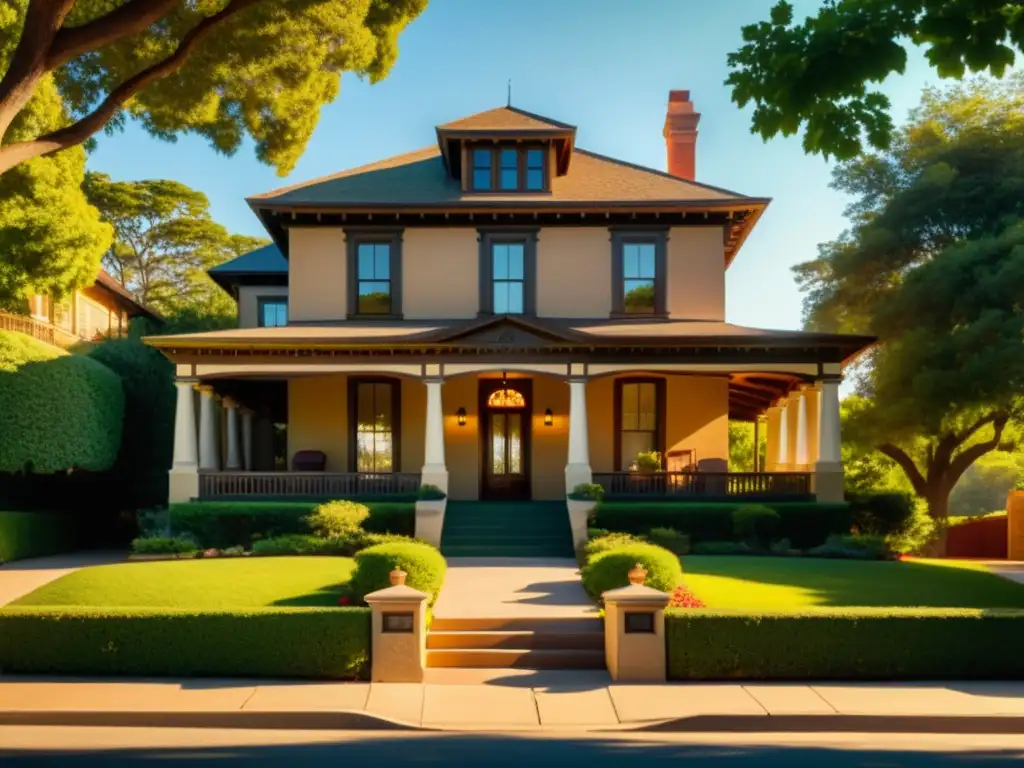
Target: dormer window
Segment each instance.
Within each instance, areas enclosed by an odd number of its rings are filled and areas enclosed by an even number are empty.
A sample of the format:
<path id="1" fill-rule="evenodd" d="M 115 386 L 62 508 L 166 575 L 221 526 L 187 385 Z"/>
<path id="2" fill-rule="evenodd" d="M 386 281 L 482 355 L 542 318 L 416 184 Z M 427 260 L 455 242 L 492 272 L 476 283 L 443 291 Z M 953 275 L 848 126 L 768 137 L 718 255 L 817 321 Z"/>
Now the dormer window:
<path id="1" fill-rule="evenodd" d="M 542 146 L 498 145 L 478 146 L 471 147 L 471 191 L 480 192 L 542 192 L 548 189 L 548 177 L 546 165 L 547 152 Z"/>

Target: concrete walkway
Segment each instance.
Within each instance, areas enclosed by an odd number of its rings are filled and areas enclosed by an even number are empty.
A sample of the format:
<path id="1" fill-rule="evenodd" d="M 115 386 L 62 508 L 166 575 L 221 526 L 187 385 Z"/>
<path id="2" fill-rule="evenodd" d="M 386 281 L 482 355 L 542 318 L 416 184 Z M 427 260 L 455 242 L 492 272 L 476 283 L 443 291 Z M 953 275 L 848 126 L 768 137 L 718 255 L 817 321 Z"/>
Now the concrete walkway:
<path id="1" fill-rule="evenodd" d="M 450 558 L 443 588 L 434 607 L 434 616 L 441 618 L 503 618 L 510 619 L 595 618 L 600 614 L 583 589 L 575 560 L 564 559 L 492 558 Z"/>
<path id="2" fill-rule="evenodd" d="M 62 576 L 84 567 L 122 562 L 127 558 L 124 552 L 90 551 L 21 560 L 0 565 L 0 607 L 7 604 Z"/>
<path id="3" fill-rule="evenodd" d="M 502 672 L 487 685 L 451 684 L 285 683 L 222 680 L 52 680 L 24 677 L 0 677 L 0 724 L 159 725 L 190 727 L 365 728 L 423 727 L 450 730 L 488 730 L 493 731 L 634 728 L 685 731 L 837 730 L 1024 733 L 1024 683 L 828 684 L 710 684 L 612 685 L 605 674 L 588 672 Z"/>

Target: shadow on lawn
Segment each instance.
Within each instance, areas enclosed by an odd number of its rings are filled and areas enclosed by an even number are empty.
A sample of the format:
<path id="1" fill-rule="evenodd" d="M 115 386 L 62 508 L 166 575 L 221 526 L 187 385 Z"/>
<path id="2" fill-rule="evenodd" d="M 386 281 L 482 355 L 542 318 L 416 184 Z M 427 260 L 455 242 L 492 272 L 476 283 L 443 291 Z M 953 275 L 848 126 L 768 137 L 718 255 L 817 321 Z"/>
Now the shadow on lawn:
<path id="1" fill-rule="evenodd" d="M 347 581 L 335 584 L 324 586 L 312 593 L 283 598 L 274 601 L 270 604 L 274 606 L 297 607 L 319 607 L 328 606 L 335 607 L 339 605 L 339 598 L 347 594 Z"/>

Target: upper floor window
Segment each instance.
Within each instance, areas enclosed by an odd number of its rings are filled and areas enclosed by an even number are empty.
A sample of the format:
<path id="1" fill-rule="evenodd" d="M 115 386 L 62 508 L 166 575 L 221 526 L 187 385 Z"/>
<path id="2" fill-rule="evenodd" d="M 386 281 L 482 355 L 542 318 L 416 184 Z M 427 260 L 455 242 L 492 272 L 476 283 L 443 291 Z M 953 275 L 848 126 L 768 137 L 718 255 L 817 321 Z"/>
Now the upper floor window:
<path id="1" fill-rule="evenodd" d="M 522 314 L 524 310 L 525 281 L 524 266 L 525 243 L 521 242 L 497 243 L 492 244 L 493 310 L 495 314 Z"/>
<path id="2" fill-rule="evenodd" d="M 481 286 L 480 307 L 481 314 L 534 314 L 536 239 L 536 230 L 480 230 L 480 282 Z"/>
<path id="3" fill-rule="evenodd" d="M 260 297 L 258 300 L 258 315 L 257 319 L 259 327 L 281 327 L 287 325 L 287 299 L 279 297 Z"/>
<path id="4" fill-rule="evenodd" d="M 665 231 L 645 232 L 624 230 L 612 231 L 613 279 L 613 294 L 612 311 L 614 315 L 642 316 L 666 314 L 666 257 L 667 235 Z"/>
<path id="5" fill-rule="evenodd" d="M 533 191 L 539 191 L 544 189 L 545 185 L 544 160 L 545 154 L 542 149 L 526 149 L 525 189 Z"/>
<path id="6" fill-rule="evenodd" d="M 529 147 L 493 145 L 485 147 L 474 147 L 471 152 L 472 159 L 471 184 L 473 191 L 543 191 L 547 188 L 546 151 L 539 147 Z"/>
<path id="7" fill-rule="evenodd" d="M 490 190 L 492 186 L 492 149 L 473 149 L 473 188 L 477 190 Z"/>
<path id="8" fill-rule="evenodd" d="M 376 230 L 359 231 L 347 230 L 349 258 L 349 316 L 392 317 L 401 315 L 401 235 L 399 231 Z"/>

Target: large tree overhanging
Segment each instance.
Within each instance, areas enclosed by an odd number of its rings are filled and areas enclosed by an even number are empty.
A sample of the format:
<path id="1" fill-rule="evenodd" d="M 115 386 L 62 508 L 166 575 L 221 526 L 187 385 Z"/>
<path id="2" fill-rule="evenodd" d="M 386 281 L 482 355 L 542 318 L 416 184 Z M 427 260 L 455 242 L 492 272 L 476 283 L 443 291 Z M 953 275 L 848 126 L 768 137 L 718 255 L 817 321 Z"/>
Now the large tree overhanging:
<path id="1" fill-rule="evenodd" d="M 941 77 L 961 79 L 968 70 L 1001 77 L 1015 61 L 1015 51 L 1024 51 L 1024 4 L 1016 0 L 829 0 L 816 15 L 795 24 L 792 4 L 783 0 L 772 8 L 769 20 L 743 27 L 744 46 L 727 57 L 732 71 L 726 81 L 738 106 L 754 105 L 751 130 L 766 140 L 780 134 L 789 137 L 804 127 L 804 151 L 850 160 L 865 149 L 864 142 L 878 151 L 887 149 L 895 131 L 888 98 L 878 90 L 869 90 L 868 83 L 880 83 L 893 73 L 904 73 L 907 61 L 906 44 L 924 47 L 929 62 Z"/>
<path id="2" fill-rule="evenodd" d="M 30 159 L 81 144 L 97 132 L 134 116 L 152 134 L 168 139 L 185 130 L 205 136 L 219 151 L 234 152 L 247 134 L 256 141 L 258 157 L 285 175 L 295 164 L 316 125 L 320 108 L 337 96 L 342 72 L 353 71 L 377 81 L 387 74 L 397 55 L 397 35 L 425 8 L 427 0 L 133 0 L 113 4 L 106 0 L 9 0 L 0 9 L 0 57 L 7 64 L 0 87 L 0 174 Z M 40 83 L 50 74 L 54 75 L 70 117 L 65 126 L 12 141 L 7 132 L 33 98 Z"/>

